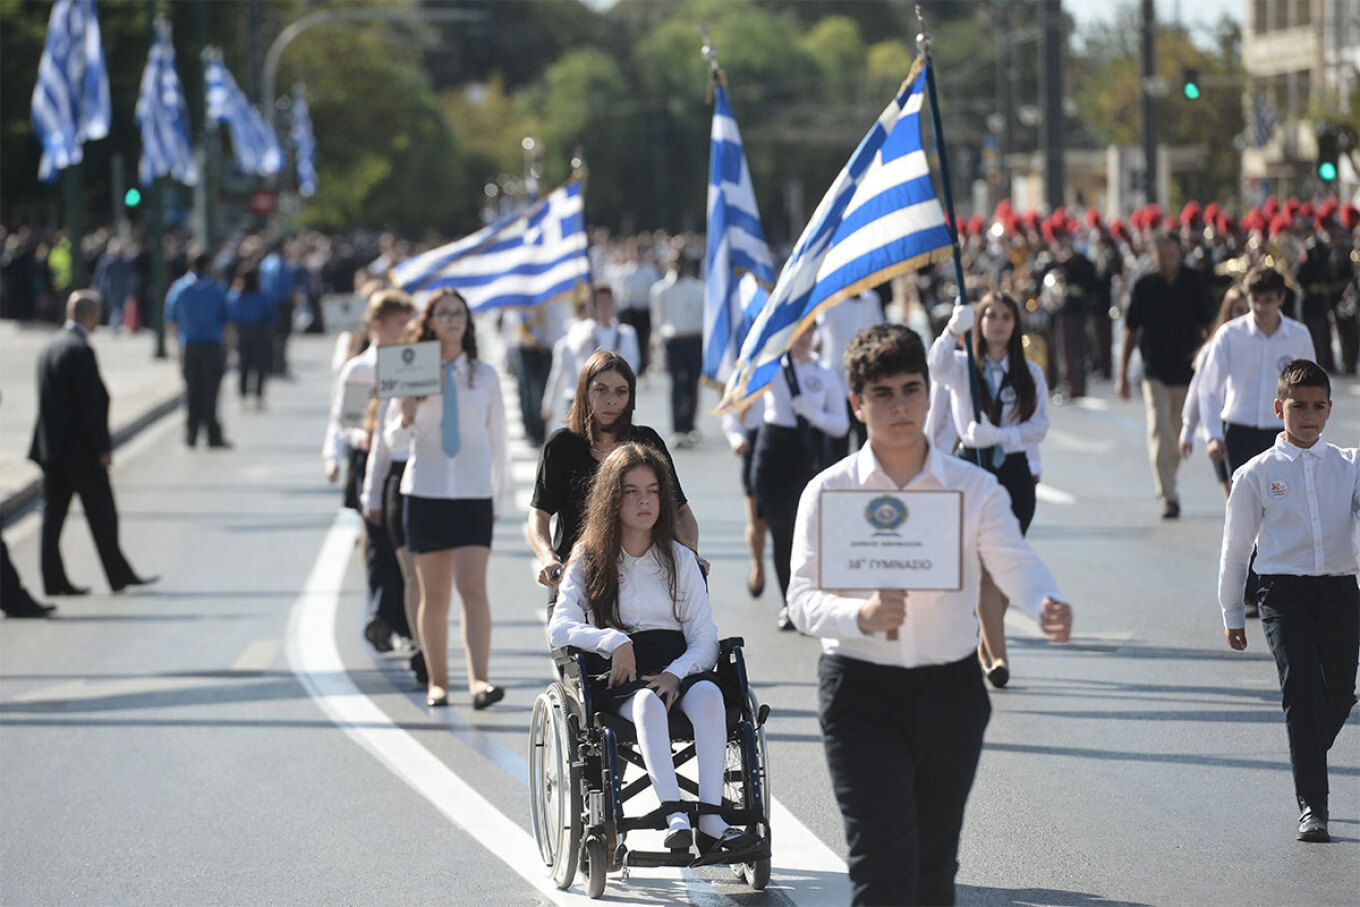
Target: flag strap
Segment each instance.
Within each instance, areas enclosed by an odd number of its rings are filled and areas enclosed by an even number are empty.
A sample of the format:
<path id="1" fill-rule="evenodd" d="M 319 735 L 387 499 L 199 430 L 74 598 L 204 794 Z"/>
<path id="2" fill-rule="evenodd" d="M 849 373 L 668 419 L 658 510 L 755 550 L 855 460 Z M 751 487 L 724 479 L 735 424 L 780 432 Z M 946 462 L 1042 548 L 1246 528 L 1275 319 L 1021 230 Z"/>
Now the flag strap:
<path id="1" fill-rule="evenodd" d="M 916 37 L 917 48 L 926 61 L 926 78 L 936 150 L 939 163 L 941 189 L 950 239 L 957 291 L 956 306 L 967 305 L 966 282 L 957 230 L 946 144 L 937 96 L 935 73 L 931 54 L 933 41 L 926 32 L 921 8 L 918 4 L 915 11 L 922 30 Z M 980 391 L 970 329 L 963 337 L 968 368 L 970 395 L 974 422 L 981 422 Z M 978 465 L 982 466 L 982 455 L 980 450 L 977 454 Z"/>

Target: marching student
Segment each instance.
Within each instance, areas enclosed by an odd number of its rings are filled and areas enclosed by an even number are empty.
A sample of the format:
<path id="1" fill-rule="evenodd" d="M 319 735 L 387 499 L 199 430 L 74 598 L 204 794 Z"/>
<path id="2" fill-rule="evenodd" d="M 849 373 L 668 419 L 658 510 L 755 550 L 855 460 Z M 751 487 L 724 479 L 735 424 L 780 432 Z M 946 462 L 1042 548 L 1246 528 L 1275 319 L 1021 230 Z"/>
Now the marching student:
<path id="1" fill-rule="evenodd" d="M 1039 621 L 1044 634 L 1059 642 L 1069 639 L 1072 608 L 1061 601 L 1056 580 L 1024 540 L 1004 490 L 990 473 L 933 447 L 924 434 L 930 387 L 925 348 L 917 335 L 902 325 L 886 324 L 861 331 L 846 350 L 847 371 L 856 414 L 868 427 L 868 445 L 818 475 L 805 489 L 798 508 L 789 599 L 789 614 L 800 631 L 823 638 L 819 675 L 819 718 L 834 792 L 842 815 L 849 851 L 848 863 L 854 904 L 952 904 L 962 817 L 981 752 L 983 733 L 991 711 L 976 652 L 979 641 L 974 615 L 984 566 L 1008 596 Z M 963 588 L 956 592 L 908 592 L 883 588 L 873 592 L 838 592 L 820 587 L 819 538 L 823 489 L 954 490 L 962 491 Z"/>
<path id="2" fill-rule="evenodd" d="M 818 357 L 823 365 L 835 371 L 844 391 L 847 386 L 843 352 L 850 341 L 861 329 L 885 322 L 884 309 L 878 290 L 867 288 L 858 294 L 847 298 L 817 315 L 817 337 Z M 864 427 L 852 414 L 847 392 L 845 404 L 851 430 L 839 438 L 824 438 L 823 462 L 829 464 L 838 461 L 849 453 L 850 435 L 854 435 L 861 448 L 867 439 Z"/>
<path id="3" fill-rule="evenodd" d="M 1031 461 L 1028 452 L 1042 441 L 1048 430 L 1047 385 L 1041 369 L 1025 358 L 1019 305 L 1003 292 L 988 293 L 974 308 L 966 305 L 956 307 L 944 332 L 932 344 L 929 356 L 930 377 L 948 390 L 954 429 L 964 444 L 958 456 L 991 472 L 1007 492 L 1022 535 L 1026 533 L 1036 509 L 1036 479 L 1040 464 Z M 988 680 L 996 687 L 1005 687 L 1009 679 L 1003 617 L 1009 604 L 986 570 L 982 571 L 978 612 L 981 642 L 978 653 Z M 983 422 L 973 422 L 967 353 L 955 348 L 978 321 L 973 337 L 974 374 L 979 390 Z"/>
<path id="4" fill-rule="evenodd" d="M 1298 359 L 1286 364 L 1279 377 L 1273 408 L 1285 427 L 1269 450 L 1254 457 L 1234 473 L 1226 513 L 1217 592 L 1229 646 L 1238 652 L 1247 648 L 1243 596 L 1254 543 L 1259 586 L 1258 598 L 1264 632 L 1278 669 L 1295 791 L 1301 813 L 1296 838 L 1301 841 L 1329 842 L 1327 756 L 1355 703 L 1357 655 L 1360 650 L 1360 590 L 1357 586 L 1358 560 L 1355 532 L 1360 515 L 1360 452 L 1327 444 L 1320 438 L 1331 412 L 1330 383 L 1325 371 L 1311 360 Z"/>
<path id="5" fill-rule="evenodd" d="M 1207 341 L 1195 356 L 1193 364 L 1194 371 L 1189 384 L 1181 414 L 1182 424 L 1179 447 L 1182 458 L 1187 460 L 1192 454 L 1196 430 L 1205 423 L 1200 410 L 1199 384 L 1203 361 L 1209 347 Z M 1212 338 L 1229 321 L 1249 313 L 1250 309 L 1245 293 L 1239 285 L 1233 285 L 1225 293 L 1216 322 L 1208 335 Z M 1226 499 L 1230 489 L 1230 477 L 1224 460 L 1211 461 Z"/>
<path id="6" fill-rule="evenodd" d="M 395 448 L 406 443 L 411 451 L 399 490 L 406 496 L 405 535 L 420 588 L 418 639 L 428 675 L 427 706 L 448 706 L 448 615 L 454 584 L 459 592 L 469 691 L 474 709 L 483 709 L 503 699 L 504 690 L 488 681 L 492 626 L 486 581 L 494 523 L 500 512 L 502 497 L 510 485 L 509 439 L 499 379 L 494 368 L 478 358 L 475 329 L 466 299 L 452 289 L 434 291 L 421 318 L 407 334 L 411 341 L 438 340 L 441 350 L 443 392 L 439 396 L 400 399 L 401 431 L 386 440 Z"/>
<path id="7" fill-rule="evenodd" d="M 676 704 L 693 725 L 700 803 L 718 806 L 722 801 L 727 739 L 724 701 L 713 670 L 719 654 L 719 639 L 703 575 L 694 553 L 676 538 L 675 493 L 669 460 L 647 444 L 623 443 L 604 460 L 588 497 L 585 526 L 567 567 L 548 628 L 553 647 L 575 646 L 610 658 L 610 671 L 601 704 L 633 722 L 652 787 L 663 807 L 682 800 L 675 773 L 667 713 Z M 697 842 L 701 854 L 723 862 L 766 846 L 757 834 L 731 826 L 716 813 L 701 813 L 695 830 L 686 811 L 669 812 L 665 847 L 682 850 Z"/>
<path id="8" fill-rule="evenodd" d="M 773 379 L 763 397 L 762 422 L 753 452 L 752 483 L 760 513 L 764 516 L 773 543 L 775 569 L 781 592 L 781 608 L 776 624 L 780 630 L 793 630 L 787 606 L 791 553 L 799 496 L 810 479 L 821 469 L 820 448 L 814 429 L 831 438 L 843 437 L 849 430 L 849 418 L 842 400 L 844 393 L 833 371 L 814 359 L 811 349 L 814 333 L 810 326 L 796 337 L 782 360 L 781 374 Z"/>
<path id="9" fill-rule="evenodd" d="M 553 345 L 553 359 L 546 388 L 543 395 L 542 414 L 545 423 L 551 425 L 557 402 L 564 402 L 569 411 L 579 373 L 592 353 L 598 350 L 619 353 L 636 376 L 641 363 L 638 337 L 635 328 L 616 320 L 612 287 L 601 283 L 593 288 L 592 299 L 584 318 L 573 323 L 562 338 Z"/>

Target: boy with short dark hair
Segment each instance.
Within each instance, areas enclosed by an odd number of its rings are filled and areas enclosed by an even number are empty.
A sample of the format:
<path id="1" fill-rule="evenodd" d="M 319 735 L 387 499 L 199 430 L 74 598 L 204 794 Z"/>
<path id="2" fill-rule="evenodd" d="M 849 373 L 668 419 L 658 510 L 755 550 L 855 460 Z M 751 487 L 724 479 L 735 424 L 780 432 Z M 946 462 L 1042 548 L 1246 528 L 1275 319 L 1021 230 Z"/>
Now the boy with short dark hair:
<path id="1" fill-rule="evenodd" d="M 1277 665 L 1290 748 L 1290 759 L 1300 813 L 1298 841 L 1329 842 L 1326 756 L 1356 702 L 1355 684 L 1360 638 L 1360 596 L 1355 529 L 1360 513 L 1360 457 L 1355 449 L 1341 449 L 1320 440 L 1332 407 L 1327 373 L 1312 361 L 1297 359 L 1286 364 L 1279 378 L 1274 410 L 1285 426 L 1271 448 L 1247 461 L 1234 475 L 1225 519 L 1218 592 L 1228 644 L 1239 652 L 1247 647 L 1243 595 L 1252 548 L 1256 544 L 1255 570 L 1259 577 L 1258 603 L 1266 637 Z"/>
<path id="2" fill-rule="evenodd" d="M 930 393 L 926 353 L 919 336 L 901 324 L 883 324 L 859 331 L 844 353 L 852 407 L 867 429 L 868 443 L 812 480 L 801 497 L 794 536 L 788 610 L 796 627 L 824 639 L 819 671 L 819 716 L 833 788 L 843 819 L 849 851 L 849 871 L 855 904 L 953 904 L 958 845 L 965 805 L 975 775 L 990 707 L 976 653 L 979 640 L 975 610 L 983 565 L 1005 594 L 1037 620 L 1050 639 L 1066 641 L 1073 617 L 1052 576 L 1023 538 L 1007 493 L 990 473 L 931 445 L 924 433 Z M 857 592 L 822 588 L 820 562 L 821 491 L 847 489 L 899 492 L 961 490 L 962 588 L 956 591 L 905 591 L 901 588 Z"/>

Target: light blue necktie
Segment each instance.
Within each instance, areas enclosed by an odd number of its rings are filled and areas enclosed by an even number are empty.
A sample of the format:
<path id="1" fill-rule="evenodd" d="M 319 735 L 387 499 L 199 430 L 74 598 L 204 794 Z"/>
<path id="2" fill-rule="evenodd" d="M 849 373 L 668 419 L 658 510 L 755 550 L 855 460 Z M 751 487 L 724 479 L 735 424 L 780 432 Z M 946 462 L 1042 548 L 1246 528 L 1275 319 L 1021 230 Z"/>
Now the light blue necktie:
<path id="1" fill-rule="evenodd" d="M 451 458 L 456 456 L 460 449 L 459 413 L 458 398 L 453 364 L 447 364 L 445 368 L 442 417 L 442 448 L 445 454 Z"/>
<path id="2" fill-rule="evenodd" d="M 988 361 L 986 365 L 986 377 L 990 388 L 993 401 L 997 401 L 1003 379 L 1005 375 L 1005 369 L 1001 364 Z M 999 469 L 1004 461 L 1005 454 L 1001 444 L 993 448 L 992 459 L 992 465 L 994 469 Z M 997 407 L 995 411 L 999 413 L 1001 407 Z"/>

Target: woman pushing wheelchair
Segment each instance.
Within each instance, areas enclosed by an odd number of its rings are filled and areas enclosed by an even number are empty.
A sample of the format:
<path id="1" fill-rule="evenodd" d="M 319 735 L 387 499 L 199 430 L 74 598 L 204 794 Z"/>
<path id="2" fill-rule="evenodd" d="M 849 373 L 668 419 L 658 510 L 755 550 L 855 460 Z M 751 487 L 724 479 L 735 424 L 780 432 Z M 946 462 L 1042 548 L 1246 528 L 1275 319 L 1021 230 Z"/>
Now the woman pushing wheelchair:
<path id="1" fill-rule="evenodd" d="M 700 803 L 716 808 L 722 804 L 727 733 L 725 703 L 713 670 L 719 656 L 719 642 L 704 579 L 695 554 L 675 538 L 675 499 L 669 465 L 659 452 L 643 444 L 623 443 L 602 462 L 587 501 L 585 525 L 567 565 L 548 630 L 552 647 L 573 646 L 611 659 L 607 677 L 597 695 L 597 707 L 632 721 L 653 790 L 661 804 L 679 804 L 681 796 L 672 757 L 669 711 L 677 706 L 693 726 Z M 685 809 L 668 813 L 665 846 L 673 851 L 698 847 L 703 862 L 724 862 L 724 857 L 747 854 L 765 846 L 759 835 L 728 824 L 718 812 L 699 808 L 697 830 Z"/>

